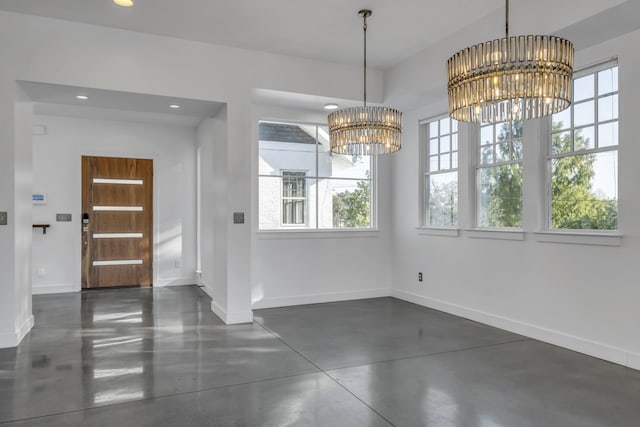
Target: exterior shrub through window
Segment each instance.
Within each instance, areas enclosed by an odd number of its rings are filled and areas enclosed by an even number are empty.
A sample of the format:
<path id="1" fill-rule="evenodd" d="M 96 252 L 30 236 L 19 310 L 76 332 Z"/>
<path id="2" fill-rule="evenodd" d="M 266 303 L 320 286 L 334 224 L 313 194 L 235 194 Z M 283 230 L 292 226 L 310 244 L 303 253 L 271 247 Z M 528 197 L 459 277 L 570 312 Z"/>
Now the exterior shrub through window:
<path id="1" fill-rule="evenodd" d="M 480 129 L 480 144 L 478 148 L 477 185 L 477 226 L 489 228 L 522 228 L 522 163 L 523 155 L 522 140 L 523 134 L 521 121 L 508 122 L 484 125 Z"/>
<path id="2" fill-rule="evenodd" d="M 331 154 L 327 126 L 260 121 L 259 129 L 259 229 L 263 230 L 372 228 L 372 176 L 372 158 L 368 156 L 348 156 Z"/>
<path id="3" fill-rule="evenodd" d="M 426 170 L 424 176 L 427 199 L 426 214 L 426 224 L 431 227 L 456 227 L 458 223 L 458 122 L 447 117 L 431 121 L 426 125 L 427 135 L 426 157 L 427 155 Z"/>
<path id="4" fill-rule="evenodd" d="M 574 102 L 570 108 L 552 117 L 552 129 L 547 160 L 549 164 L 550 201 L 549 224 L 551 229 L 574 229 L 613 230 L 617 229 L 617 208 L 618 132 L 618 68 L 616 64 L 610 63 L 581 72 L 574 80 Z"/>

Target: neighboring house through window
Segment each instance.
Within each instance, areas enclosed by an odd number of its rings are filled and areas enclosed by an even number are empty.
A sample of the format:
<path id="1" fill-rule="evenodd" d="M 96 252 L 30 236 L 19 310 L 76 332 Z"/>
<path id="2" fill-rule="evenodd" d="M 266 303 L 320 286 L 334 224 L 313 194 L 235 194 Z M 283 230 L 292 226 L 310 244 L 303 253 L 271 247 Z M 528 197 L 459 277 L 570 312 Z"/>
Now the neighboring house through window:
<path id="1" fill-rule="evenodd" d="M 282 223 L 285 225 L 298 225 L 305 224 L 306 194 L 306 172 L 282 171 Z"/>
<path id="2" fill-rule="evenodd" d="M 320 125 L 261 121 L 259 125 L 259 217 L 258 224 L 259 230 L 303 230 L 372 228 L 374 223 L 373 159 L 369 156 L 347 156 L 330 153 L 328 127 Z"/>

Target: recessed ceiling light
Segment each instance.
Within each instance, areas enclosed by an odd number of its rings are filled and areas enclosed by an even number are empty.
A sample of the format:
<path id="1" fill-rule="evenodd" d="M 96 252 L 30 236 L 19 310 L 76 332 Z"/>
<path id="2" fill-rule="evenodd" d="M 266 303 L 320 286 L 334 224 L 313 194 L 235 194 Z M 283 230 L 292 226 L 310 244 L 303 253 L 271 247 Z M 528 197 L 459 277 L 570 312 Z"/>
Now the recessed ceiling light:
<path id="1" fill-rule="evenodd" d="M 130 7 L 134 5 L 134 1 L 132 0 L 113 0 L 114 3 L 119 6 L 126 7 Z"/>
<path id="2" fill-rule="evenodd" d="M 84 95 L 78 95 L 75 97 L 79 100 L 88 100 L 89 98 L 88 96 Z"/>
<path id="3" fill-rule="evenodd" d="M 327 103 L 329 104 L 325 104 L 324 107 L 325 110 L 334 110 L 339 108 L 339 105 L 334 103 Z"/>
<path id="4" fill-rule="evenodd" d="M 169 107 L 173 109 L 177 109 L 181 108 L 181 106 L 177 104 L 170 104 Z"/>

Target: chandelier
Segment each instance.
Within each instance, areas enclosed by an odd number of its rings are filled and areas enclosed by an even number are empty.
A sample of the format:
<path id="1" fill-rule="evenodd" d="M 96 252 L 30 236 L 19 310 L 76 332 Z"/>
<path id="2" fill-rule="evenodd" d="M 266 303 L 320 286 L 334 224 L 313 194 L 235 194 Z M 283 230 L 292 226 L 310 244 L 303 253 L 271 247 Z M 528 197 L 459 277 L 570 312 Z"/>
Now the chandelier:
<path id="1" fill-rule="evenodd" d="M 499 122 L 513 120 L 525 120 L 548 116 L 568 108 L 572 101 L 572 85 L 574 50 L 572 42 L 556 36 L 544 35 L 509 36 L 509 0 L 506 0 L 506 37 L 478 44 L 460 51 L 450 57 L 447 63 L 449 110 L 451 117 L 459 121 L 472 122 Z"/>
<path id="2" fill-rule="evenodd" d="M 360 107 L 347 108 L 335 111 L 328 115 L 328 120 L 331 152 L 346 155 L 368 155 L 387 154 L 400 150 L 402 141 L 402 113 L 395 109 L 382 106 L 367 106 L 366 99 L 366 41 L 367 19 L 373 12 L 365 9 L 358 12 L 363 18 L 364 42 L 364 105 Z"/>

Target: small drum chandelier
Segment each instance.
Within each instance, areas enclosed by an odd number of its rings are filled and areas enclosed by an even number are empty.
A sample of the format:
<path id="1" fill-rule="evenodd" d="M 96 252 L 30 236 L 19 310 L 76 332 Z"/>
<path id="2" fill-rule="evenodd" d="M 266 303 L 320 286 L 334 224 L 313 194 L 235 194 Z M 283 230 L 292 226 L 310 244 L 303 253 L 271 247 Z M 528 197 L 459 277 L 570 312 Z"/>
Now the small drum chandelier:
<path id="1" fill-rule="evenodd" d="M 366 101 L 366 42 L 367 18 L 372 14 L 371 10 L 360 10 L 358 14 L 364 18 L 364 106 L 338 110 L 329 114 L 328 119 L 331 152 L 346 155 L 370 155 L 387 154 L 400 150 L 402 141 L 402 113 L 395 109 L 382 106 L 367 106 Z"/>

